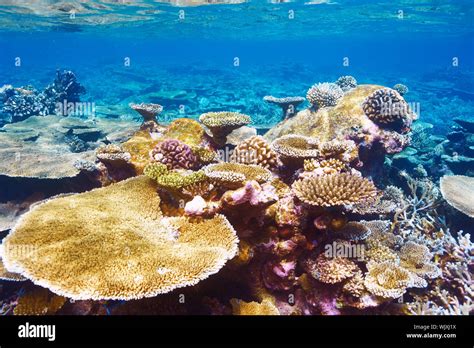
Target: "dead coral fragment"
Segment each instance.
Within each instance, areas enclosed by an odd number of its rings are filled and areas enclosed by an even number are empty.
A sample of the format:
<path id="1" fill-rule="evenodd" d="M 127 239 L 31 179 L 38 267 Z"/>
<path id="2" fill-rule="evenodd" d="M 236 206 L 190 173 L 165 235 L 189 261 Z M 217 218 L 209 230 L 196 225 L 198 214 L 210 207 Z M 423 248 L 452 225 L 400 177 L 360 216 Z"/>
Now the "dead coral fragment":
<path id="1" fill-rule="evenodd" d="M 270 147 L 266 140 L 261 136 L 254 136 L 245 140 L 238 145 L 234 150 L 231 157 L 231 161 L 233 162 L 245 164 L 252 164 L 261 166 L 270 170 L 274 170 L 278 167 L 278 163 L 277 154 Z"/>
<path id="2" fill-rule="evenodd" d="M 334 83 L 319 83 L 314 85 L 308 90 L 306 98 L 314 107 L 320 108 L 332 106 L 336 105 L 338 100 L 342 97 L 344 93 L 342 89 L 338 85 Z"/>
<path id="3" fill-rule="evenodd" d="M 289 134 L 276 139 L 272 142 L 271 147 L 279 156 L 283 163 L 287 165 L 302 165 L 305 159 L 316 158 L 319 156 L 319 143 L 318 139 L 299 135 Z"/>
<path id="4" fill-rule="evenodd" d="M 339 257 L 334 257 L 330 258 L 326 257 L 324 253 L 321 253 L 315 260 L 311 259 L 306 260 L 305 265 L 307 271 L 312 277 L 324 283 L 333 284 L 338 283 L 355 275 L 359 268 L 353 261 L 347 258 Z"/>
<path id="5" fill-rule="evenodd" d="M 264 299 L 261 303 L 257 302 L 246 302 L 234 298 L 230 300 L 232 306 L 232 310 L 234 315 L 280 315 L 279 311 L 273 302 L 269 298 Z"/>
<path id="6" fill-rule="evenodd" d="M 270 171 L 257 165 L 249 165 L 237 163 L 232 163 L 222 162 L 215 164 L 211 164 L 203 168 L 204 174 L 219 185 L 229 188 L 242 186 L 245 181 L 254 180 L 259 183 L 263 183 L 272 180 L 272 175 Z"/>
<path id="7" fill-rule="evenodd" d="M 409 271 L 390 261 L 380 262 L 381 263 L 371 262 L 367 263 L 368 272 L 365 278 L 364 284 L 367 290 L 373 294 L 381 297 L 395 299 L 401 297 L 406 292 L 407 288 L 412 287 L 413 285 L 412 277 Z"/>
<path id="8" fill-rule="evenodd" d="M 306 178 L 296 181 L 292 186 L 293 191 L 299 199 L 305 203 L 315 206 L 329 207 L 334 206 L 347 205 L 375 197 L 377 193 L 377 189 L 371 181 L 360 176 L 346 173 L 326 175 Z"/>
<path id="9" fill-rule="evenodd" d="M 443 197 L 450 205 L 470 217 L 474 217 L 474 177 L 458 175 L 453 176 L 443 176 L 440 181 L 440 186 Z"/>
<path id="10" fill-rule="evenodd" d="M 225 217 L 218 215 L 211 219 L 192 221 L 184 217 L 164 218 L 159 208 L 160 203 L 156 183 L 147 177 L 140 176 L 106 187 L 79 194 L 52 199 L 35 207 L 21 219 L 12 232 L 4 239 L 3 254 L 5 265 L 9 271 L 17 272 L 58 294 L 75 299 L 120 299 L 125 300 L 149 297 L 168 292 L 176 288 L 193 285 L 215 273 L 236 254 L 238 240 L 234 230 Z M 36 251 L 29 257 L 15 251 L 26 245 L 30 246 Z"/>

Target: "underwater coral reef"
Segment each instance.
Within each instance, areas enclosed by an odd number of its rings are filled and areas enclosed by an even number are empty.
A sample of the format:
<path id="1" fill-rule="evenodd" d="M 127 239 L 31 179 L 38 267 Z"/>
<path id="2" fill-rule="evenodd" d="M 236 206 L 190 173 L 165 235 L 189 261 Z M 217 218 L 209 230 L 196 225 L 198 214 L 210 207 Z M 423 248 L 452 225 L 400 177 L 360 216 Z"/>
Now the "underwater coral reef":
<path id="1" fill-rule="evenodd" d="M 474 245 L 468 230 L 474 214 L 473 173 L 465 169 L 469 162 L 473 127 L 469 120 L 455 120 L 458 125 L 436 148 L 437 153 L 417 164 L 405 152 L 422 153 L 427 142 L 434 141 L 404 96 L 409 88 L 400 84 L 393 87 L 360 83 L 351 75 L 309 86 L 306 96 L 310 107 L 297 111 L 303 97 L 276 98 L 268 95 L 260 102 L 278 105 L 283 114 L 279 123 L 261 135 L 253 128 L 251 115 L 232 111 L 203 112 L 198 120 L 180 117 L 163 123 L 166 107 L 156 103 L 130 103 L 130 107 L 140 115 L 143 123 L 77 118 L 72 115 L 53 115 L 49 104 L 64 99 L 78 101 L 84 90 L 71 72 L 59 71 L 54 83 L 43 92 L 6 86 L 2 88 L 3 112 L 11 116 L 0 135 L 5 146 L 0 155 L 12 163 L 20 148 L 31 154 L 20 168 L 0 165 L 2 180 L 10 186 L 3 194 L 9 200 L 1 203 L 3 239 L 0 249 L 1 314 L 189 314 L 288 315 L 391 314 L 472 314 L 474 307 Z M 53 153 L 61 157 L 53 165 L 42 161 Z M 45 134 L 41 126 L 48 122 L 55 125 Z M 447 151 L 460 151 L 451 157 Z"/>

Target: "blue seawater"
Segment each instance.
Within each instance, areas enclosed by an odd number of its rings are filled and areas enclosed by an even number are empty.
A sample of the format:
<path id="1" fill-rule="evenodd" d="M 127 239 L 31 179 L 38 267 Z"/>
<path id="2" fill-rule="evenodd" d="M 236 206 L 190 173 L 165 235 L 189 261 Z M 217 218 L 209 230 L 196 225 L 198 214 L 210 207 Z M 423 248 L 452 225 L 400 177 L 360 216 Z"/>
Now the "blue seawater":
<path id="1" fill-rule="evenodd" d="M 0 84 L 29 85 L 41 90 L 53 80 L 56 69 L 71 69 L 88 91 L 82 99 L 95 103 L 98 117 L 137 117 L 128 107 L 129 102 L 157 102 L 164 105 L 164 115 L 169 120 L 178 117 L 197 117 L 203 112 L 219 110 L 240 111 L 251 115 L 255 125 L 271 126 L 281 119 L 280 110 L 261 101 L 263 96 L 304 96 L 308 88 L 316 82 L 335 81 L 340 75 L 353 75 L 361 83 L 374 83 L 390 87 L 397 83 L 406 84 L 410 90 L 406 98 L 409 102 L 420 103 L 420 120 L 432 123 L 436 132 L 445 133 L 451 125 L 453 117 L 470 117 L 474 111 L 474 7 L 471 1 L 416 0 L 394 1 L 339 0 L 335 1 L 232 1 L 228 4 L 192 6 L 197 1 L 92 1 L 88 3 L 48 1 L 0 1 Z"/>

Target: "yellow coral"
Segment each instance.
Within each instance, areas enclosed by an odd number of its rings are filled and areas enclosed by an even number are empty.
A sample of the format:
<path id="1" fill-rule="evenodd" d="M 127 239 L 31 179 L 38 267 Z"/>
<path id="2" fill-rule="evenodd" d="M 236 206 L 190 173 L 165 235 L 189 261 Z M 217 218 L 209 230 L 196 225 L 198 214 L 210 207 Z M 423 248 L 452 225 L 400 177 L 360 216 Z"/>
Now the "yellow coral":
<path id="1" fill-rule="evenodd" d="M 237 163 L 232 163 L 223 162 L 215 164 L 211 164 L 203 168 L 205 174 L 219 185 L 229 188 L 233 188 L 241 186 L 246 181 L 254 180 L 259 183 L 263 183 L 271 180 L 273 176 L 270 171 L 262 167 L 255 165 L 249 165 Z"/>
<path id="2" fill-rule="evenodd" d="M 270 170 L 275 170 L 278 166 L 278 162 L 277 155 L 270 147 L 270 146 L 264 138 L 260 136 L 254 136 L 245 140 L 236 146 L 231 157 L 231 161 L 244 164 L 250 164 L 259 165 Z"/>
<path id="3" fill-rule="evenodd" d="M 4 240 L 3 257 L 7 270 L 19 273 L 58 294 L 75 299 L 136 299 L 168 292 L 176 288 L 193 285 L 215 273 L 236 254 L 238 240 L 234 230 L 225 217 L 218 215 L 208 220 L 191 220 L 183 217 L 173 218 L 164 218 L 159 208 L 160 202 L 155 181 L 145 176 L 140 176 L 84 193 L 55 198 L 36 206 L 22 217 L 11 233 Z M 25 255 L 15 251 L 27 244 L 34 249 L 33 255 Z"/>
<path id="4" fill-rule="evenodd" d="M 56 295 L 44 288 L 35 287 L 32 291 L 30 291 L 19 297 L 18 302 L 14 310 L 14 315 L 50 315 L 54 314 L 63 307 L 67 300 L 65 297 Z"/>
<path id="5" fill-rule="evenodd" d="M 319 147 L 320 153 L 323 158 L 328 159 L 337 159 L 340 161 L 347 163 L 352 161 L 358 157 L 358 151 L 356 145 L 353 141 L 349 140 L 342 140 L 334 139 L 330 141 L 322 142 Z"/>
<path id="6" fill-rule="evenodd" d="M 137 174 L 139 175 L 142 174 L 145 167 L 148 163 L 150 159 L 149 152 L 157 145 L 159 141 L 151 137 L 149 132 L 141 131 L 137 131 L 129 140 L 122 144 L 123 151 L 127 152 L 132 156 L 130 161 L 133 165 Z"/>
<path id="7" fill-rule="evenodd" d="M 149 164 L 145 167 L 144 174 L 155 180 L 160 188 L 167 190 L 173 193 L 180 194 L 184 190 L 192 190 L 197 187 L 193 186 L 202 183 L 209 183 L 207 177 L 203 171 L 171 171 L 166 168 L 166 165 L 154 162 Z"/>
<path id="8" fill-rule="evenodd" d="M 390 261 L 380 262 L 381 263 L 373 262 L 367 263 L 368 272 L 365 278 L 364 284 L 367 290 L 373 294 L 385 298 L 390 298 L 395 299 L 401 297 L 406 292 L 407 288 L 413 286 L 412 278 L 409 271 Z"/>
<path id="9" fill-rule="evenodd" d="M 335 174 L 304 178 L 293 183 L 292 188 L 297 197 L 302 201 L 310 205 L 326 207 L 352 204 L 375 197 L 377 193 L 377 189 L 371 181 L 360 176 L 346 173 Z"/>
<path id="10" fill-rule="evenodd" d="M 277 153 L 284 164 L 297 166 L 302 165 L 305 159 L 314 158 L 319 157 L 319 143 L 318 139 L 299 135 L 289 134 L 291 135 L 286 135 L 274 140 L 271 145 L 272 150 Z"/>
<path id="11" fill-rule="evenodd" d="M 168 139 L 175 139 L 179 140 L 192 147 L 200 145 L 203 139 L 205 133 L 203 127 L 196 121 L 192 119 L 184 118 L 180 118 L 172 121 L 168 126 L 163 136 Z"/>
<path id="12" fill-rule="evenodd" d="M 246 302 L 234 298 L 229 301 L 232 306 L 234 316 L 235 315 L 278 315 L 280 314 L 277 308 L 270 299 L 266 298 L 260 303 L 258 302 Z"/>

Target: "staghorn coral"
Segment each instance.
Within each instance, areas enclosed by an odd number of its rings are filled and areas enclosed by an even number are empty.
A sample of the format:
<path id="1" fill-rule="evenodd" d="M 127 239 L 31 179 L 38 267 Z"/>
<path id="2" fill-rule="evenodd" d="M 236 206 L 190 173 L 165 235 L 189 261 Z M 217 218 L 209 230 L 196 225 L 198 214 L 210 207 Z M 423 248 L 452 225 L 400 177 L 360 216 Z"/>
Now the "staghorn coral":
<path id="1" fill-rule="evenodd" d="M 299 105 L 305 101 L 305 97 L 298 97 L 300 96 L 293 97 L 277 98 L 273 96 L 266 96 L 262 99 L 268 103 L 278 105 L 282 109 L 283 115 L 283 119 L 289 118 L 293 116 L 297 113 L 297 109 L 298 105 Z"/>
<path id="2" fill-rule="evenodd" d="M 367 290 L 371 293 L 378 296 L 389 299 L 395 299 L 401 297 L 406 292 L 407 288 L 412 287 L 415 285 L 412 277 L 409 271 L 390 261 L 378 262 L 371 262 L 367 263 L 368 272 L 365 277 L 364 284 Z"/>
<path id="3" fill-rule="evenodd" d="M 295 194 L 301 201 L 310 205 L 325 207 L 348 205 L 372 198 L 377 194 L 377 190 L 373 183 L 367 179 L 353 174 L 342 173 L 340 174 L 335 174 L 312 177 L 296 181 L 292 184 L 292 189 Z"/>
<path id="4" fill-rule="evenodd" d="M 232 313 L 235 315 L 280 315 L 278 309 L 275 305 L 269 298 L 265 298 L 262 302 L 246 302 L 234 298 L 230 300 L 232 307 Z"/>
<path id="5" fill-rule="evenodd" d="M 193 285 L 219 271 L 227 261 L 237 254 L 237 238 L 234 230 L 225 217 L 217 215 L 211 219 L 193 220 L 184 217 L 164 218 L 159 208 L 160 200 L 156 192 L 157 184 L 146 176 L 139 176 L 110 186 L 83 193 L 52 199 L 36 206 L 23 217 L 3 242 L 2 254 L 7 270 L 18 273 L 58 294 L 75 299 L 136 299 L 168 292 L 176 288 Z M 31 246 L 35 252 L 31 255 L 25 255 L 15 251 L 25 245 Z"/>
<path id="6" fill-rule="evenodd" d="M 278 166 L 278 161 L 276 152 L 271 149 L 270 146 L 264 138 L 260 136 L 254 136 L 247 139 L 237 145 L 232 154 L 230 160 L 233 162 L 245 164 L 252 164 L 261 166 L 270 170 L 276 170 Z"/>
<path id="7" fill-rule="evenodd" d="M 347 76 L 342 76 L 338 78 L 338 80 L 334 83 L 336 84 L 341 88 L 343 92 L 349 91 L 349 90 L 354 88 L 357 87 L 357 81 L 353 76 L 345 75 Z"/>
<path id="8" fill-rule="evenodd" d="M 452 206 L 463 213 L 471 217 L 474 217 L 474 177 L 471 177 L 459 175 L 455 175 L 451 176 L 443 176 L 440 180 L 440 187 L 443 198 Z"/>
<path id="9" fill-rule="evenodd" d="M 315 158 L 319 157 L 319 141 L 315 138 L 290 134 L 291 135 L 286 135 L 274 140 L 271 145 L 272 150 L 276 152 L 283 163 L 288 166 L 302 166 L 305 159 Z"/>
<path id="10" fill-rule="evenodd" d="M 221 163 L 212 164 L 205 166 L 203 170 L 206 176 L 212 180 L 219 186 L 226 188 L 236 188 L 242 186 L 245 181 L 254 180 L 259 183 L 263 183 L 272 180 L 272 175 L 270 171 L 257 165 L 251 165 L 236 163 L 219 162 Z"/>
<path id="11" fill-rule="evenodd" d="M 392 89 L 383 88 L 378 90 L 377 90 L 367 97 L 362 106 L 364 112 L 370 120 L 382 127 L 387 127 L 391 128 L 402 129 L 409 126 L 414 117 L 408 105 L 400 94 Z"/>
<path id="12" fill-rule="evenodd" d="M 18 302 L 16 306 L 13 311 L 14 315 L 50 315 L 54 314 L 63 307 L 67 300 L 64 296 L 58 296 L 52 293 L 48 290 L 40 287 L 35 287 L 35 288 L 27 292 L 23 295 L 19 297 Z"/>
<path id="13" fill-rule="evenodd" d="M 342 89 L 338 85 L 334 83 L 319 83 L 312 86 L 307 92 L 306 98 L 314 108 L 322 108 L 336 105 L 338 100 L 342 97 L 344 93 Z"/>
<path id="14" fill-rule="evenodd" d="M 401 248 L 399 253 L 400 261 L 400 265 L 411 272 L 423 278 L 430 278 L 430 279 L 438 277 L 440 274 L 440 270 L 435 264 L 431 262 L 433 255 L 425 245 L 418 244 L 411 241 L 406 242 L 408 243 L 403 244 Z"/>
<path id="15" fill-rule="evenodd" d="M 138 112 L 143 118 L 143 123 L 150 121 L 158 122 L 157 121 L 156 116 L 160 114 L 163 110 L 162 106 L 158 104 L 146 103 L 134 104 L 136 103 L 130 103 L 129 106 L 132 109 Z"/>
<path id="16" fill-rule="evenodd" d="M 207 127 L 211 132 L 213 136 L 214 141 L 219 145 L 224 145 L 226 141 L 226 137 L 234 130 L 241 127 L 251 123 L 251 118 L 247 115 L 235 112 L 209 112 L 203 114 L 199 117 L 199 121 Z"/>
<path id="17" fill-rule="evenodd" d="M 155 162 L 159 162 L 166 165 L 169 170 L 174 169 L 192 169 L 198 167 L 198 158 L 194 154 L 189 146 L 182 142 L 178 140 L 174 139 L 170 139 L 158 143 L 150 152 L 151 161 Z"/>
<path id="18" fill-rule="evenodd" d="M 339 283 L 355 275 L 359 271 L 359 267 L 350 259 L 342 257 L 327 258 L 323 252 L 314 259 L 309 257 L 304 264 L 305 268 L 310 275 L 315 279 L 323 283 L 332 284 Z"/>

